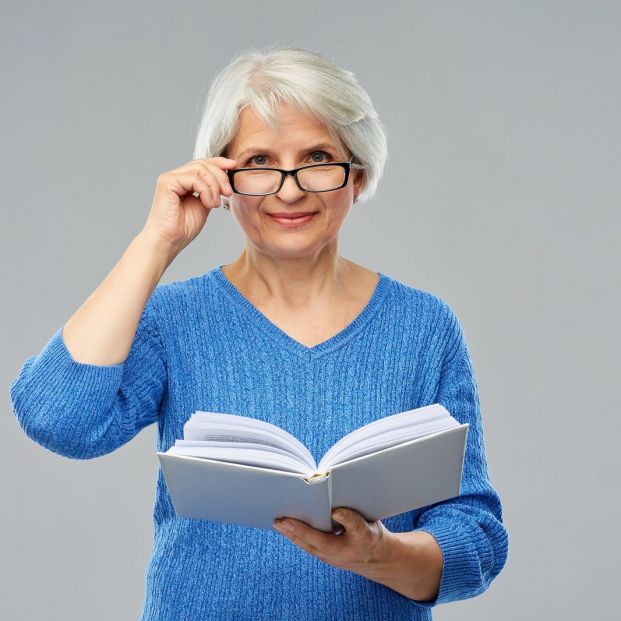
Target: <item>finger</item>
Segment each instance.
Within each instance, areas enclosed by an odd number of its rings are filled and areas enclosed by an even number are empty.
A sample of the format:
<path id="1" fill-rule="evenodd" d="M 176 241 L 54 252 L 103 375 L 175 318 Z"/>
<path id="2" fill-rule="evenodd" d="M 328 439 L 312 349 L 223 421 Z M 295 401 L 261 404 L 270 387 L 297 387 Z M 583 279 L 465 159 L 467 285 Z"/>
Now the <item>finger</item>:
<path id="1" fill-rule="evenodd" d="M 223 190 L 227 187 L 230 187 L 228 175 L 226 171 L 233 168 L 237 167 L 238 162 L 232 159 L 223 157 L 218 157 L 214 158 L 204 158 L 193 160 L 186 163 L 182 166 L 174 169 L 168 172 L 175 174 L 182 174 L 199 169 L 207 170 L 218 179 Z"/>
<path id="2" fill-rule="evenodd" d="M 211 191 L 209 189 L 206 185 L 206 190 L 202 192 L 194 191 L 192 192 L 192 196 L 199 198 L 205 207 L 209 209 L 216 208 L 221 206 L 221 202 L 217 204 L 214 204 Z"/>
<path id="3" fill-rule="evenodd" d="M 207 163 L 211 162 L 216 163 L 223 165 L 226 169 L 234 167 L 240 163 L 236 160 L 220 156 L 209 158 L 200 158 L 192 160 L 185 165 L 189 165 L 195 163 Z"/>
<path id="4" fill-rule="evenodd" d="M 317 546 L 313 545 L 297 528 L 292 530 L 282 530 L 278 529 L 280 533 L 305 549 L 314 553 L 318 550 Z"/>
<path id="5" fill-rule="evenodd" d="M 233 192 L 227 172 L 214 166 L 208 162 L 202 162 L 202 163 L 206 170 L 214 176 L 220 183 L 221 193 L 225 195 L 230 196 Z"/>
<path id="6" fill-rule="evenodd" d="M 288 531 L 285 530 L 279 531 L 289 537 L 294 537 L 305 542 L 316 550 L 320 550 L 323 553 L 328 553 L 334 549 L 334 534 L 328 533 L 318 530 L 299 520 L 287 518 L 285 522 L 291 524 L 293 528 Z M 278 527 L 278 521 L 274 524 Z"/>
<path id="7" fill-rule="evenodd" d="M 191 168 L 197 171 L 218 193 L 218 195 L 230 196 L 233 192 L 227 173 L 221 169 L 209 162 L 204 160 L 199 160 L 191 164 Z"/>
<path id="8" fill-rule="evenodd" d="M 195 173 L 203 182 L 209 186 L 213 199 L 219 203 L 221 199 L 221 195 L 229 195 L 227 188 L 223 188 L 219 180 L 206 169 L 199 167 Z"/>
<path id="9" fill-rule="evenodd" d="M 206 197 L 209 203 L 205 206 L 212 207 L 216 205 L 219 206 L 221 201 L 220 194 L 220 187 L 214 179 L 203 175 L 199 169 L 195 174 L 198 180 L 197 185 L 202 185 L 206 191 Z"/>
<path id="10" fill-rule="evenodd" d="M 202 158 L 203 160 L 208 159 L 222 161 L 225 163 L 229 163 L 238 164 L 237 160 L 232 159 L 221 156 L 215 156 L 217 157 L 209 158 Z"/>
<path id="11" fill-rule="evenodd" d="M 366 519 L 359 513 L 349 508 L 340 508 L 333 510 L 332 517 L 335 521 L 344 526 L 347 533 L 355 537 L 366 535 L 370 532 L 370 526 Z"/>
<path id="12" fill-rule="evenodd" d="M 286 538 L 290 540 L 308 553 L 318 556 L 321 554 L 320 550 L 315 546 L 310 543 L 305 539 L 296 533 L 296 530 L 292 531 L 286 531 L 282 530 L 284 531 L 280 531 Z"/>
<path id="13" fill-rule="evenodd" d="M 212 189 L 196 172 L 192 173 L 187 173 L 179 173 L 170 175 L 170 179 L 166 179 L 170 186 L 180 197 L 189 192 L 197 193 L 205 207 L 212 208 L 220 205 L 220 195 L 216 197 Z"/>

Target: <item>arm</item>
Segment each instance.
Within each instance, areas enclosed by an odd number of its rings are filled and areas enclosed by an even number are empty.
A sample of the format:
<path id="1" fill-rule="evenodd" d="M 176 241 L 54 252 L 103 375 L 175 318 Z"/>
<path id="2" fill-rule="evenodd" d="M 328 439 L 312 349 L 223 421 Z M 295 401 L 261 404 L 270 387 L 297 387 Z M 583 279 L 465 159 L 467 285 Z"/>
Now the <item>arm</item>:
<path id="1" fill-rule="evenodd" d="M 502 522 L 502 506 L 498 495 L 489 480 L 477 383 L 462 328 L 454 314 L 450 311 L 450 329 L 452 336 L 441 370 L 435 401 L 442 404 L 461 423 L 469 423 L 462 478 L 461 493 L 458 497 L 423 508 L 415 521 L 413 533 L 403 535 L 403 541 L 419 532 L 425 532 L 433 536 L 442 554 L 442 567 L 436 597 L 429 601 L 418 601 L 422 605 L 431 607 L 437 604 L 474 597 L 485 591 L 504 566 L 508 555 L 508 534 Z"/>
<path id="2" fill-rule="evenodd" d="M 130 440 L 145 426 L 156 420 L 166 383 L 165 350 L 157 332 L 152 291 L 168 263 L 168 255 L 146 236 L 139 235 L 132 242 L 120 261 L 99 287 L 64 326 L 59 328 L 40 353 L 27 359 L 9 389 L 14 412 L 21 427 L 30 438 L 46 448 L 67 457 L 83 459 L 95 457 L 110 452 Z"/>
<path id="3" fill-rule="evenodd" d="M 144 230 L 134 238 L 121 258 L 104 280 L 65 324 L 63 330 L 63 336 L 66 347 L 77 362 L 102 366 L 112 366 L 120 364 L 126 359 L 135 334 L 140 316 L 147 302 L 172 259 L 172 252 Z"/>

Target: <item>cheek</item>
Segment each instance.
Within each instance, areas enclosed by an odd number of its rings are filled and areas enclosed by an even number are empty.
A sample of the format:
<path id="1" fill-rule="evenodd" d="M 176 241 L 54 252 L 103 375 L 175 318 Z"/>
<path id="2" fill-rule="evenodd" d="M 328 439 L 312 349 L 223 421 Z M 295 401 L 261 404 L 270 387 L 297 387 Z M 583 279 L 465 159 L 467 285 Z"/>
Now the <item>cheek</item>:
<path id="1" fill-rule="evenodd" d="M 260 219 L 259 200 L 246 198 L 242 200 L 231 201 L 231 206 L 230 210 L 233 217 L 238 225 L 246 234 L 250 235 L 261 226 Z"/>
<path id="2" fill-rule="evenodd" d="M 340 227 L 346 219 L 352 208 L 352 202 L 349 191 L 343 194 L 332 202 L 326 205 L 328 220 L 330 223 L 330 227 Z"/>

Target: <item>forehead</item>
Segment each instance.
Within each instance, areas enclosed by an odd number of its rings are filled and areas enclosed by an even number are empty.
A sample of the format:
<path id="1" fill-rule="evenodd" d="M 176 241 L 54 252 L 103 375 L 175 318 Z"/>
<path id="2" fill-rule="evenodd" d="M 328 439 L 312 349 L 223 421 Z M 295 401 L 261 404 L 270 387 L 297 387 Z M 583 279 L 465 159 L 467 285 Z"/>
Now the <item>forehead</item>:
<path id="1" fill-rule="evenodd" d="M 249 146 L 262 145 L 267 147 L 294 148 L 300 144 L 315 140 L 330 143 L 338 148 L 339 144 L 333 140 L 326 125 L 317 119 L 305 114 L 290 104 L 281 102 L 277 109 L 277 128 L 274 132 L 255 112 L 251 107 L 244 108 L 239 116 L 239 123 L 237 132 L 230 144 L 230 150 L 234 152 L 240 151 Z"/>

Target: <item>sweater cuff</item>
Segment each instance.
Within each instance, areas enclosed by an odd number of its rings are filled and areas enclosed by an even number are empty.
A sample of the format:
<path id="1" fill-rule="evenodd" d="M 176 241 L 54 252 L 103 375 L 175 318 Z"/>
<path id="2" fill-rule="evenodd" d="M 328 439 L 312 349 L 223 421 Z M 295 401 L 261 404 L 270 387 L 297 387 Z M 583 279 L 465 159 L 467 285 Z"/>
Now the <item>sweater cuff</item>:
<path id="1" fill-rule="evenodd" d="M 473 545 L 464 532 L 452 522 L 437 520 L 432 523 L 427 523 L 423 527 L 415 528 L 414 531 L 424 531 L 431 534 L 436 540 L 441 549 L 443 558 L 443 564 L 438 595 L 434 600 L 426 601 L 413 600 L 419 605 L 430 608 L 442 603 L 446 603 L 464 598 L 464 573 L 472 563 Z"/>
<path id="2" fill-rule="evenodd" d="M 79 362 L 73 359 L 63 339 L 63 326 L 61 326 L 50 339 L 38 355 L 30 357 L 24 364 L 20 373 L 11 386 L 12 397 L 18 402 L 23 400 L 34 407 L 33 412 L 40 411 L 35 405 L 49 402 L 50 398 L 57 397 L 63 402 L 70 400 L 75 403 L 107 403 L 122 381 L 124 362 L 108 365 L 98 365 Z"/>
<path id="3" fill-rule="evenodd" d="M 108 393 L 110 385 L 114 383 L 120 383 L 122 376 L 124 362 L 108 365 L 99 365 L 81 362 L 74 360 L 65 343 L 63 334 L 64 324 L 57 331 L 40 354 L 35 359 L 35 363 L 41 358 L 41 370 L 49 371 L 53 375 L 57 374 L 67 379 L 74 379 L 82 385 L 89 386 L 96 386 L 103 385 Z"/>

